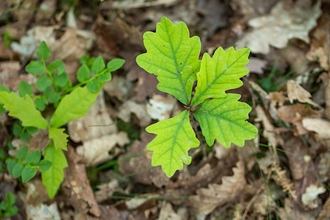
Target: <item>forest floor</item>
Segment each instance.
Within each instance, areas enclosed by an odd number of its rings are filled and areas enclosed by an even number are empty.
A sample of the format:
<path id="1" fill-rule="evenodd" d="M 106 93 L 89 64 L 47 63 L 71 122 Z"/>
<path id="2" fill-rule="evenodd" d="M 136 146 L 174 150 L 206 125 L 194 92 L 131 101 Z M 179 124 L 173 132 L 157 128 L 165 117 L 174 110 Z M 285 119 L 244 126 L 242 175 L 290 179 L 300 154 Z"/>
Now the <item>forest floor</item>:
<path id="1" fill-rule="evenodd" d="M 330 218 L 330 71 L 329 66 L 330 36 L 330 2 L 326 0 L 231 0 L 106 0 L 102 2 L 95 0 L 2 0 L 0 4 L 0 84 L 17 91 L 19 82 L 23 80 L 34 85 L 37 77 L 26 73 L 25 67 L 32 60 L 36 59 L 35 52 L 41 41 L 46 41 L 51 51 L 51 60 L 62 60 L 71 79 L 76 82 L 75 74 L 80 65 L 79 60 L 85 53 L 92 57 L 100 56 L 106 61 L 116 58 L 126 59 L 124 66 L 113 74 L 111 82 L 106 83 L 96 103 L 85 117 L 70 122 L 66 127 L 69 137 L 69 149 L 65 153 L 69 166 L 65 171 L 64 180 L 55 198 L 49 199 L 39 174 L 25 184 L 9 175 L 6 169 L 5 159 L 15 154 L 19 148 L 25 145 L 43 151 L 46 145 L 45 134 L 41 131 L 33 135 L 27 143 L 14 136 L 13 129 L 14 119 L 3 113 L 0 117 L 1 124 L 0 131 L 1 164 L 0 175 L 0 200 L 4 201 L 8 192 L 15 194 L 18 213 L 10 219 L 169 219 L 175 220 L 202 219 L 240 219 L 325 220 Z M 177 109 L 184 108 L 173 97 L 158 91 L 156 77 L 146 72 L 136 64 L 135 57 L 145 52 L 142 33 L 153 30 L 164 15 L 175 23 L 182 21 L 187 24 L 191 35 L 200 36 L 203 52 L 213 53 L 217 47 L 250 48 L 249 74 L 243 78 L 244 86 L 233 91 L 242 95 L 241 100 L 247 102 L 252 108 L 249 121 L 258 128 L 259 134 L 255 139 L 246 141 L 243 147 L 232 146 L 227 149 L 217 142 L 210 148 L 203 139 L 200 147 L 189 153 L 193 156 L 191 164 L 170 178 L 166 177 L 161 168 L 151 166 L 151 153 L 145 147 L 155 137 L 145 131 L 146 126 L 174 115 Z"/>

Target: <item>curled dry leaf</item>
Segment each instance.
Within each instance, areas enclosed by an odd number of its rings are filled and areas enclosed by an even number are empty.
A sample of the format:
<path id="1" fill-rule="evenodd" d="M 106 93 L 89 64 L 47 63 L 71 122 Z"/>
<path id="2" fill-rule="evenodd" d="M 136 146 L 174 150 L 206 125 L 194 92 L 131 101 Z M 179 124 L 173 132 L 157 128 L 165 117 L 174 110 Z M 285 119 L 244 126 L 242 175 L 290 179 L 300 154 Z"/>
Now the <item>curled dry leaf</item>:
<path id="1" fill-rule="evenodd" d="M 311 212 L 302 211 L 294 202 L 293 200 L 289 198 L 285 198 L 284 201 L 284 206 L 283 208 L 279 208 L 279 216 L 284 220 L 293 220 L 291 219 L 308 220 L 315 219 L 315 215 Z"/>
<path id="2" fill-rule="evenodd" d="M 233 170 L 234 174 L 233 176 L 227 176 L 222 178 L 222 184 L 209 184 L 207 188 L 201 188 L 196 191 L 197 195 L 189 197 L 191 204 L 195 210 L 197 215 L 200 219 L 204 219 L 205 216 L 213 211 L 216 207 L 224 205 L 225 203 L 232 202 L 240 195 L 246 184 L 244 164 L 240 160 L 236 166 Z"/>
<path id="3" fill-rule="evenodd" d="M 306 103 L 310 104 L 316 107 L 320 107 L 320 106 L 311 100 L 311 94 L 306 90 L 302 87 L 296 82 L 292 80 L 288 80 L 287 83 L 287 89 L 289 101 L 292 103 L 294 100 L 298 100 L 299 102 Z"/>
<path id="4" fill-rule="evenodd" d="M 290 39 L 297 38 L 309 43 L 309 39 L 308 35 L 310 30 L 315 27 L 317 23 L 316 20 L 321 15 L 320 2 L 319 0 L 314 6 L 310 7 L 311 1 L 304 1 L 307 5 L 296 5 L 293 7 L 288 8 L 284 7 L 284 1 L 280 1 L 274 7 L 269 15 L 256 18 L 250 20 L 249 25 L 255 29 L 252 32 L 245 35 L 237 44 L 238 48 L 249 47 L 253 53 L 258 53 L 267 54 L 270 50 L 269 46 L 273 46 L 277 48 L 284 48 Z"/>
<path id="5" fill-rule="evenodd" d="M 303 126 L 307 129 L 307 130 L 312 131 L 317 133 L 318 139 L 325 143 L 328 146 L 330 146 L 330 122 L 327 120 L 319 118 L 304 118 L 302 121 Z"/>

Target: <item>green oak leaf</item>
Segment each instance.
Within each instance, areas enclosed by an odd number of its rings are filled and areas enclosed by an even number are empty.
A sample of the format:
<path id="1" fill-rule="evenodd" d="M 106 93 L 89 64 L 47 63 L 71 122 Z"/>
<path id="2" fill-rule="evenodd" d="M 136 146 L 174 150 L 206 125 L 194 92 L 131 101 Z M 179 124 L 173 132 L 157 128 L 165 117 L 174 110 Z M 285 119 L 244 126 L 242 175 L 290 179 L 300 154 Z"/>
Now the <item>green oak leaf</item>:
<path id="1" fill-rule="evenodd" d="M 157 22 L 156 33 L 150 32 L 146 32 L 143 36 L 145 45 L 147 52 L 138 56 L 136 59 L 137 64 L 148 72 L 156 75 L 159 82 L 157 88 L 161 91 L 171 94 L 184 104 L 188 104 L 191 98 L 192 90 L 193 85 L 196 79 L 196 74 L 199 70 L 200 62 L 198 58 L 200 53 L 201 45 L 200 41 L 198 37 L 189 37 L 189 31 L 186 25 L 182 21 L 174 25 L 168 18 L 163 17 L 158 24 Z"/>
<path id="2" fill-rule="evenodd" d="M 235 143 L 238 146 L 243 146 L 245 140 L 251 139 L 255 138 L 258 132 L 257 128 L 248 122 L 247 121 L 249 112 L 251 111 L 251 107 L 247 104 L 243 102 L 239 102 L 240 94 L 228 94 L 224 98 L 208 100 L 204 101 L 198 109 L 194 113 L 194 117 L 199 123 L 201 127 L 202 133 L 204 136 L 208 145 L 212 146 L 216 138 L 225 148 L 230 147 L 231 142 Z"/>
<path id="3" fill-rule="evenodd" d="M 49 198 L 53 198 L 57 192 L 59 188 L 60 185 L 64 179 L 64 171 L 63 169 L 68 166 L 68 164 L 64 154 L 62 150 L 60 149 L 56 149 L 53 142 L 51 140 L 51 143 L 46 147 L 44 155 L 44 159 L 48 161 L 52 164 L 46 171 L 42 172 L 41 171 L 42 181 L 43 185 L 45 186 L 48 194 Z"/>
<path id="4" fill-rule="evenodd" d="M 55 148 L 58 149 L 68 150 L 67 149 L 67 144 L 68 140 L 67 139 L 68 135 L 65 133 L 63 128 L 54 128 L 52 126 L 49 130 L 49 138 L 53 140 Z"/>
<path id="5" fill-rule="evenodd" d="M 206 52 L 203 56 L 201 63 L 200 71 L 197 74 L 197 84 L 195 94 L 192 101 L 192 106 L 195 106 L 201 103 L 205 100 L 211 98 L 221 98 L 226 95 L 225 91 L 230 89 L 234 89 L 239 87 L 243 85 L 243 84 L 240 78 L 244 76 L 248 73 L 248 69 L 244 67 L 249 61 L 248 57 L 249 55 L 249 49 L 247 48 L 236 50 L 232 47 L 231 47 L 225 51 L 220 46 L 215 52 L 212 58 Z"/>
<path id="6" fill-rule="evenodd" d="M 153 151 L 152 160 L 152 166 L 161 165 L 163 170 L 168 177 L 170 177 L 174 174 L 176 170 L 180 170 L 183 168 L 183 164 L 187 164 L 187 165 L 191 163 L 191 158 L 188 154 L 188 149 L 199 147 L 199 141 L 196 137 L 194 132 L 190 124 L 189 117 L 189 112 L 186 110 L 172 118 L 161 121 L 147 127 L 146 131 L 157 135 L 155 139 L 154 139 L 148 144 L 147 149 Z"/>
<path id="7" fill-rule="evenodd" d="M 75 119 L 79 118 L 83 116 L 88 112 L 91 105 L 94 104 L 98 95 L 98 92 L 91 92 L 86 88 L 88 87 L 78 87 L 75 89 L 69 94 L 63 97 L 50 121 L 50 123 L 51 127 L 56 128 L 60 127 L 61 126 L 74 119 Z"/>
<path id="8" fill-rule="evenodd" d="M 10 116 L 15 117 L 22 121 L 22 125 L 25 127 L 34 127 L 38 128 L 43 129 L 47 128 L 48 124 L 48 122 L 43 118 L 41 114 L 36 108 L 33 101 L 29 95 L 24 96 L 26 97 L 21 97 L 15 93 L 11 92 L 1 91 L 0 94 L 0 102 L 4 104 L 4 108 L 8 110 Z"/>

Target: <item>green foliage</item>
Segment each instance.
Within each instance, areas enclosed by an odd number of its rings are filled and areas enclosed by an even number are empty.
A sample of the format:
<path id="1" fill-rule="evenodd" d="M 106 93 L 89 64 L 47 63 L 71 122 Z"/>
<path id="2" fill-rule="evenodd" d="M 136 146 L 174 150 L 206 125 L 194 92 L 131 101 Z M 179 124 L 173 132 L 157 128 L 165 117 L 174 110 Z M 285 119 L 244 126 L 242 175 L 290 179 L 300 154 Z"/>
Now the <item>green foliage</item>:
<path id="1" fill-rule="evenodd" d="M 33 178 L 36 174 L 38 169 L 42 172 L 44 172 L 50 168 L 51 164 L 51 162 L 45 159 L 41 160 L 41 153 L 39 150 L 35 150 L 29 153 L 28 151 L 28 147 L 24 146 L 19 149 L 16 155 L 16 157 L 12 158 L 7 158 L 6 162 L 7 166 L 7 170 L 12 174 L 14 178 L 18 178 L 21 177 L 22 179 L 23 184 Z M 48 166 L 47 167 L 43 164 L 48 164 Z M 42 168 L 41 170 L 41 166 L 42 164 Z"/>
<path id="2" fill-rule="evenodd" d="M 170 119 L 164 120 L 147 127 L 145 130 L 158 136 L 146 147 L 153 152 L 152 161 L 153 166 L 160 165 L 167 176 L 172 176 L 176 170 L 182 169 L 184 164 L 190 164 L 191 158 L 188 154 L 189 149 L 198 147 L 200 142 L 196 137 L 190 121 L 196 119 L 209 146 L 213 145 L 215 140 L 219 141 L 223 146 L 229 148 L 232 142 L 238 146 L 244 146 L 244 141 L 254 138 L 257 134 L 257 129 L 247 121 L 251 107 L 244 103 L 238 101 L 241 95 L 227 93 L 228 90 L 240 87 L 243 82 L 239 79 L 247 74 L 248 70 L 244 67 L 248 62 L 249 48 L 236 50 L 232 47 L 226 50 L 218 48 L 212 57 L 205 53 L 200 61 L 199 58 L 201 45 L 199 37 L 189 37 L 189 32 L 187 27 L 182 21 L 174 25 L 168 18 L 164 17 L 156 26 L 156 32 L 146 32 L 143 37 L 147 52 L 138 56 L 136 60 L 138 65 L 150 73 L 156 75 L 159 82 L 157 88 L 161 91 L 171 94 L 185 105 L 186 110 Z"/>
<path id="3" fill-rule="evenodd" d="M 68 135 L 65 132 L 65 128 L 59 128 L 72 120 L 82 117 L 88 112 L 91 105 L 95 102 L 100 91 L 105 82 L 111 80 L 111 72 L 118 69 L 123 65 L 125 61 L 121 59 L 115 59 L 105 64 L 101 57 L 94 58 L 82 57 L 83 64 L 77 72 L 78 84 L 73 86 L 65 70 L 64 62 L 58 60 L 54 60 L 48 64 L 47 61 L 51 54 L 50 50 L 45 42 L 42 41 L 36 52 L 41 61 L 31 61 L 26 67 L 27 72 L 38 77 L 36 83 L 36 89 L 40 91 L 36 97 L 32 86 L 25 82 L 20 82 L 18 89 L 18 94 L 10 91 L 7 87 L 0 86 L 0 111 L 7 110 L 9 115 L 20 120 L 20 122 L 14 122 L 12 127 L 14 135 L 25 141 L 30 139 L 31 134 L 38 132 L 38 129 L 47 129 L 50 144 L 45 149 L 44 155 L 41 155 L 40 151 L 33 151 L 29 153 L 27 146 L 20 149 L 15 157 L 6 159 L 7 168 L 14 178 L 21 178 L 24 183 L 34 177 L 39 169 L 42 175 L 42 179 L 48 193 L 49 197 L 53 198 L 64 178 L 63 168 L 67 167 L 67 162 L 62 150 L 67 150 Z M 44 118 L 41 112 L 50 104 L 54 106 L 55 110 L 48 121 Z"/>
<path id="4" fill-rule="evenodd" d="M 2 201 L 0 203 L 0 219 L 2 219 L 4 217 L 10 217 L 16 215 L 18 213 L 18 209 L 16 205 L 15 206 L 16 200 L 16 198 L 14 194 L 10 192 L 7 192 L 6 194 L 6 198 Z"/>

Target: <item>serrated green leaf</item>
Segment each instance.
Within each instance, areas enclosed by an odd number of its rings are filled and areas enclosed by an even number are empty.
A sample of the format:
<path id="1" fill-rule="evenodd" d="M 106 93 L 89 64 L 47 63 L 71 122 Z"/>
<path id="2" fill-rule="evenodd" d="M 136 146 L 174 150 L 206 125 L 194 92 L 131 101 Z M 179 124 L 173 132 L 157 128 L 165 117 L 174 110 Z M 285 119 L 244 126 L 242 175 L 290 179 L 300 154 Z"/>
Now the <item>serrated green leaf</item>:
<path id="1" fill-rule="evenodd" d="M 21 176 L 22 172 L 24 168 L 24 166 L 22 164 L 18 163 L 16 163 L 13 168 L 12 171 L 12 175 L 15 179 Z"/>
<path id="2" fill-rule="evenodd" d="M 90 77 L 90 71 L 86 64 L 84 64 L 78 69 L 77 74 L 77 79 L 79 82 L 83 82 L 88 80 Z"/>
<path id="3" fill-rule="evenodd" d="M 44 72 L 45 68 L 43 63 L 39 61 L 32 61 L 26 66 L 25 70 L 29 73 L 33 75 L 37 75 L 45 73 Z"/>
<path id="4" fill-rule="evenodd" d="M 201 103 L 205 100 L 211 98 L 221 98 L 226 95 L 225 91 L 230 89 L 234 89 L 240 87 L 244 83 L 239 79 L 248 73 L 248 69 L 244 67 L 248 62 L 249 50 L 250 49 L 246 48 L 236 50 L 232 47 L 231 47 L 225 51 L 220 47 L 219 47 L 214 54 L 212 58 L 207 54 L 205 53 L 202 59 L 200 70 L 197 74 L 197 84 L 195 94 L 192 102 L 192 106 L 195 106 Z"/>
<path id="5" fill-rule="evenodd" d="M 31 165 L 37 165 L 39 162 L 41 158 L 41 154 L 39 150 L 35 150 L 31 152 L 27 155 L 25 162 L 26 160 L 26 164 L 27 163 Z"/>
<path id="6" fill-rule="evenodd" d="M 107 67 L 108 71 L 113 72 L 117 70 L 123 66 L 125 62 L 125 60 L 124 59 L 116 58 L 114 59 L 113 59 L 107 63 Z"/>
<path id="7" fill-rule="evenodd" d="M 138 56 L 136 59 L 137 64 L 148 72 L 156 75 L 159 82 L 157 88 L 161 91 L 171 94 L 184 104 L 188 104 L 191 97 L 193 84 L 196 79 L 196 74 L 199 70 L 200 64 L 199 57 L 201 46 L 199 38 L 197 36 L 190 38 L 187 26 L 182 22 L 180 22 L 175 25 L 167 18 L 163 17 L 156 27 L 156 33 L 150 32 L 146 32 L 143 36 L 145 45 L 147 52 Z"/>
<path id="8" fill-rule="evenodd" d="M 190 164 L 191 158 L 188 154 L 188 149 L 199 147 L 199 142 L 190 124 L 189 119 L 189 112 L 186 110 L 172 118 L 161 121 L 147 127 L 146 131 L 157 135 L 155 139 L 154 139 L 148 144 L 147 149 L 153 151 L 152 160 L 152 166 L 161 165 L 163 170 L 168 177 L 171 177 L 177 170 L 181 170 L 183 168 L 183 164 Z"/>
<path id="9" fill-rule="evenodd" d="M 51 167 L 52 163 L 50 161 L 46 160 L 41 160 L 39 164 L 39 166 L 40 172 L 44 172 L 46 171 Z"/>
<path id="10" fill-rule="evenodd" d="M 36 175 L 37 171 L 37 169 L 33 167 L 25 166 L 23 170 L 22 171 L 22 175 L 21 173 L 22 178 L 22 182 L 24 183 L 30 180 Z"/>
<path id="11" fill-rule="evenodd" d="M 79 87 L 75 89 L 71 92 L 71 93 L 63 97 L 50 121 L 50 123 L 51 127 L 56 128 L 60 127 L 61 126 L 74 119 L 80 118 L 80 117 L 84 116 L 88 112 L 91 105 L 94 104 L 98 95 L 98 91 L 97 93 L 88 92 L 90 91 L 85 87 Z"/>
<path id="12" fill-rule="evenodd" d="M 51 127 L 49 130 L 49 138 L 53 140 L 54 145 L 56 149 L 60 149 L 67 150 L 67 145 L 68 139 L 67 141 L 68 136 L 65 132 L 64 134 L 64 129 L 62 128 L 55 128 Z"/>
<path id="13" fill-rule="evenodd" d="M 37 89 L 40 91 L 45 91 L 47 88 L 48 87 L 51 85 L 52 85 L 52 81 L 51 80 L 47 75 L 45 75 L 41 76 L 41 77 L 37 79 L 36 84 Z"/>
<path id="14" fill-rule="evenodd" d="M 236 94 L 228 94 L 223 98 L 219 99 L 207 100 L 201 104 L 200 108 L 199 108 L 194 112 L 194 116 L 199 123 L 201 127 L 202 132 L 205 138 L 208 145 L 212 146 L 216 138 L 225 148 L 230 147 L 231 141 L 238 146 L 243 146 L 245 140 L 254 139 L 257 135 L 258 131 L 256 127 L 246 121 L 248 119 L 248 115 L 252 108 L 247 104 L 243 102 L 239 102 L 240 95 Z"/>
<path id="15" fill-rule="evenodd" d="M 31 96 L 33 94 L 33 90 L 32 86 L 28 83 L 24 81 L 21 81 L 18 86 L 18 91 L 21 97 L 24 97 L 25 95 L 29 95 Z"/>
<path id="16" fill-rule="evenodd" d="M 56 194 L 64 178 L 64 173 L 63 169 L 68 166 L 68 164 L 64 154 L 63 153 L 61 149 L 56 149 L 52 141 L 46 148 L 45 151 L 44 155 L 44 159 L 49 161 L 53 164 L 52 165 L 48 170 L 41 173 L 42 178 L 42 182 L 43 184 L 46 188 L 49 198 L 53 198 Z"/>
<path id="17" fill-rule="evenodd" d="M 96 58 L 93 63 L 91 70 L 94 74 L 98 74 L 99 73 L 105 69 L 105 64 L 103 58 L 99 56 L 99 57 Z"/>
<path id="18" fill-rule="evenodd" d="M 43 61 L 47 60 L 50 56 L 50 50 L 46 43 L 44 42 L 46 41 L 42 41 L 37 50 L 37 56 L 40 57 Z"/>
<path id="19" fill-rule="evenodd" d="M 16 158 L 20 159 L 21 160 L 25 160 L 27 156 L 28 152 L 28 147 L 26 146 L 21 147 L 19 150 L 18 150 L 16 154 Z"/>
<path id="20" fill-rule="evenodd" d="M 55 72 L 56 69 L 57 71 L 57 75 L 61 75 L 65 70 L 65 66 L 63 62 L 59 60 L 55 60 L 51 62 L 47 67 L 47 68 L 50 72 L 54 74 Z"/>
<path id="21" fill-rule="evenodd" d="M 9 110 L 9 115 L 13 117 L 15 117 L 21 120 L 23 126 L 27 127 L 31 126 L 32 127 L 36 127 L 42 129 L 43 129 L 47 128 L 48 124 L 48 123 L 42 116 L 40 112 L 36 109 L 34 104 L 30 96 L 26 95 L 25 97 L 21 97 L 16 94 L 17 93 L 11 92 L 10 93 L 2 91 L 1 93 L 0 91 L 0 100 L 4 105 L 5 109 Z"/>

